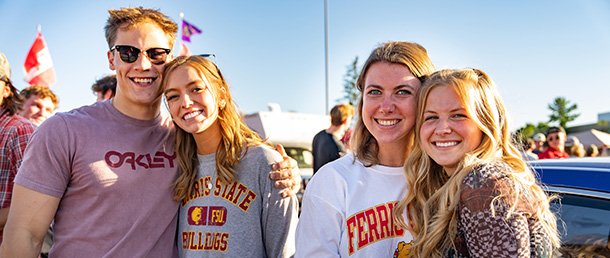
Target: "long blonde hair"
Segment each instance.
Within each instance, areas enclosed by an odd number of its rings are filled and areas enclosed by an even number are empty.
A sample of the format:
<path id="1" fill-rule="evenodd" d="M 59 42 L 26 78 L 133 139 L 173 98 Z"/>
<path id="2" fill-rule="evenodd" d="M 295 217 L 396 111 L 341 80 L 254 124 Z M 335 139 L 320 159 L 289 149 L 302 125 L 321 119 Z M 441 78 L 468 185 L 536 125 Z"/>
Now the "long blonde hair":
<path id="1" fill-rule="evenodd" d="M 252 130 L 244 123 L 236 104 L 232 98 L 226 82 L 222 74 L 215 64 L 201 56 L 181 56 L 166 64 L 161 85 L 162 92 L 167 86 L 167 79 L 171 73 L 179 67 L 184 65 L 189 66 L 197 70 L 201 76 L 205 76 L 210 85 L 208 85 L 214 96 L 226 101 L 226 105 L 218 110 L 218 120 L 221 130 L 221 141 L 216 152 L 216 168 L 218 176 L 223 183 L 228 184 L 236 180 L 238 175 L 235 167 L 239 165 L 240 159 L 244 157 L 249 146 L 254 145 L 267 144 Z M 196 182 L 197 169 L 198 165 L 197 148 L 193 135 L 185 131 L 174 123 L 176 131 L 175 142 L 178 163 L 181 173 L 174 183 L 175 194 L 174 199 L 178 201 L 182 201 L 188 198 L 194 190 L 193 186 Z"/>
<path id="2" fill-rule="evenodd" d="M 425 48 L 418 44 L 410 42 L 398 41 L 393 41 L 381 44 L 376 48 L 372 52 L 365 63 L 357 80 L 356 86 L 360 92 L 360 96 L 357 106 L 357 119 L 350 142 L 355 156 L 361 161 L 368 166 L 379 164 L 378 153 L 378 146 L 376 140 L 364 124 L 362 117 L 363 101 L 363 94 L 364 86 L 368 70 L 373 64 L 380 62 L 386 62 L 404 65 L 416 77 L 420 79 L 434 72 L 435 68 L 430 59 Z M 408 137 L 410 144 L 413 140 L 413 135 L 411 132 Z M 405 153 L 405 156 L 409 153 Z"/>
<path id="3" fill-rule="evenodd" d="M 415 134 L 416 140 L 411 153 L 405 163 L 405 173 L 409 191 L 394 209 L 394 219 L 397 224 L 410 231 L 415 239 L 411 252 L 416 257 L 444 257 L 447 250 L 453 246 L 457 230 L 457 218 L 456 209 L 460 199 L 460 188 L 463 180 L 476 166 L 493 162 L 503 162 L 513 170 L 507 175 L 512 184 L 511 191 L 504 192 L 492 202 L 490 209 L 493 215 L 497 209 L 494 205 L 499 198 L 506 198 L 511 206 L 508 211 L 508 216 L 515 211 L 517 204 L 525 202 L 533 210 L 532 217 L 538 219 L 549 234 L 551 242 L 556 249 L 560 246 L 555 217 L 549 207 L 550 199 L 538 184 L 532 170 L 522 159 L 514 143 L 508 128 L 506 109 L 491 79 L 482 71 L 475 69 L 465 69 L 461 70 L 441 70 L 431 75 L 420 89 Z M 483 133 L 481 142 L 476 149 L 466 155 L 459 163 L 454 174 L 450 177 L 444 172 L 442 167 L 431 159 L 423 150 L 419 139 L 426 100 L 431 90 L 440 86 L 448 86 L 455 90 L 465 107 L 469 116 Z M 409 219 L 409 226 L 404 221 L 402 215 L 405 210 Z M 523 198 L 524 193 L 529 195 L 529 198 Z"/>

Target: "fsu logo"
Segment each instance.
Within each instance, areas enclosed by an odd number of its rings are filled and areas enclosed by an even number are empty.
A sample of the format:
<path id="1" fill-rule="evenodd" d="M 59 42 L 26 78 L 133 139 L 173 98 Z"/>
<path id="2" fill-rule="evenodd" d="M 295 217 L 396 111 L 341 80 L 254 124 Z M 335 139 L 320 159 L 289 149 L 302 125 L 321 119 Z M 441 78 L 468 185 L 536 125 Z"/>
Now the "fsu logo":
<path id="1" fill-rule="evenodd" d="M 188 211 L 188 225 L 201 226 L 205 225 L 212 226 L 221 226 L 226 223 L 227 215 L 227 210 L 225 207 L 217 206 L 191 206 Z"/>

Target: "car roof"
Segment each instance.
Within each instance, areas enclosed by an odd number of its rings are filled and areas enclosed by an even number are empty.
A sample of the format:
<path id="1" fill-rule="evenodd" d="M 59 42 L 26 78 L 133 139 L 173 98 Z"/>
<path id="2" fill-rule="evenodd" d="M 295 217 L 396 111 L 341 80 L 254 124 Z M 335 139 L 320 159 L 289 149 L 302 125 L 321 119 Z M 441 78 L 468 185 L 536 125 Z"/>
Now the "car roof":
<path id="1" fill-rule="evenodd" d="M 542 183 L 549 186 L 557 186 L 574 188 L 601 191 L 610 193 L 610 157 L 588 157 L 584 158 L 549 159 L 537 160 L 528 162 L 537 172 L 539 178 Z"/>

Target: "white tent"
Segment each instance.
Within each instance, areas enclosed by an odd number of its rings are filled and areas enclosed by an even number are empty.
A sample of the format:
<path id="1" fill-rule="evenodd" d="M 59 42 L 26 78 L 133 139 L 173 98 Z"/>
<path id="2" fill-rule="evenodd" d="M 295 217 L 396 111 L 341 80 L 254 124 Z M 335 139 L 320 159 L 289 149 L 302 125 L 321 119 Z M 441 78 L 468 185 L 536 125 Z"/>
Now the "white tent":
<path id="1" fill-rule="evenodd" d="M 585 146 L 592 144 L 596 145 L 598 147 L 602 147 L 600 146 L 606 145 L 610 146 L 610 134 L 594 129 L 590 129 L 592 130 L 581 131 L 583 132 L 572 133 L 567 136 L 574 136 L 578 138 L 580 142 L 581 143 Z"/>

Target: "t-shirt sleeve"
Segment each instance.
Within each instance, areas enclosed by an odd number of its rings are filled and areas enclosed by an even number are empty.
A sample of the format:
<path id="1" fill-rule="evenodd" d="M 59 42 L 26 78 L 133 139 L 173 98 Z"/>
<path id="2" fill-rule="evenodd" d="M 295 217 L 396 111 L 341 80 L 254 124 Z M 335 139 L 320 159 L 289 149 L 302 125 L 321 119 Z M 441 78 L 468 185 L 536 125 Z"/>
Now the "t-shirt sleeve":
<path id="1" fill-rule="evenodd" d="M 298 202 L 296 196 L 283 198 L 281 193 L 284 189 L 274 187 L 275 181 L 268 178 L 273 164 L 283 159 L 280 154 L 270 148 L 264 148 L 264 153 L 265 159 L 259 167 L 261 179 L 264 183 L 264 191 L 262 213 L 262 224 L 264 241 L 267 257 L 293 257 L 295 250 L 295 233 L 298 220 L 298 210 L 297 212 Z"/>
<path id="2" fill-rule="evenodd" d="M 345 219 L 344 212 L 334 204 L 340 198 L 332 194 L 342 194 L 334 185 L 329 185 L 337 182 L 339 179 L 332 177 L 330 171 L 331 167 L 327 166 L 320 169 L 308 184 L 301 205 L 301 213 L 297 230 L 297 242 L 295 258 L 300 257 L 340 257 L 341 240 L 343 225 Z"/>
<path id="3" fill-rule="evenodd" d="M 70 178 L 70 161 L 73 151 L 70 147 L 71 141 L 75 140 L 69 137 L 70 131 L 63 118 L 57 114 L 48 119 L 37 128 L 26 148 L 23 161 L 15 179 L 15 183 L 38 192 L 56 197 L 62 197 L 69 182 Z"/>
<path id="4" fill-rule="evenodd" d="M 460 223 L 465 236 L 465 240 L 471 257 L 530 257 L 530 235 L 528 225 L 527 215 L 517 209 L 509 216 L 507 216 L 512 200 L 505 197 L 498 198 L 501 194 L 511 190 L 510 181 L 505 175 L 498 177 L 487 177 L 482 179 L 470 181 L 466 180 L 462 183 L 460 201 L 458 205 L 459 219 L 458 223 Z M 491 207 L 493 202 L 495 214 L 492 214 Z"/>

